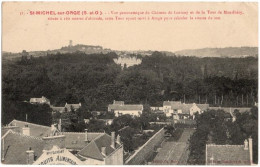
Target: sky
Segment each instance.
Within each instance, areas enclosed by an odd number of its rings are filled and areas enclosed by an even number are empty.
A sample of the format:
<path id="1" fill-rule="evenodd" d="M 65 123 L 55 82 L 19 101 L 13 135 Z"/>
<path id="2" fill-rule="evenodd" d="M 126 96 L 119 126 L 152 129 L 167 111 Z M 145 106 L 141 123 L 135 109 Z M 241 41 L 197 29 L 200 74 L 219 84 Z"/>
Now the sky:
<path id="1" fill-rule="evenodd" d="M 32 51 L 36 51 L 58 49 L 69 44 L 69 40 L 72 40 L 74 44 L 98 45 L 115 50 L 144 50 L 173 51 L 188 49 L 194 49 L 211 47 L 215 48 L 230 47 L 253 46 L 258 46 L 258 8 L 257 3 L 249 2 L 234 2 L 202 3 L 188 2 L 184 3 L 170 2 L 126 2 L 122 3 L 118 2 L 113 3 L 111 2 L 4 2 L 2 5 L 2 50 L 10 52 L 20 52 L 23 50 Z M 83 20 L 79 21 L 67 21 L 63 20 L 57 21 L 49 21 L 47 15 L 20 15 L 21 12 L 28 13 L 32 11 L 102 11 L 103 13 L 120 12 L 142 11 L 157 12 L 166 12 L 170 11 L 174 12 L 207 11 L 207 10 L 216 11 L 242 11 L 244 15 L 220 15 L 222 20 L 201 20 L 155 21 L 94 21 Z M 156 15 L 150 15 L 150 17 L 162 17 L 158 14 Z M 126 17 L 131 17 L 131 15 L 123 15 Z M 81 16 L 68 16 L 71 17 L 83 17 Z M 110 15 L 112 18 L 116 15 Z M 65 16 L 56 16 L 64 18 Z"/>

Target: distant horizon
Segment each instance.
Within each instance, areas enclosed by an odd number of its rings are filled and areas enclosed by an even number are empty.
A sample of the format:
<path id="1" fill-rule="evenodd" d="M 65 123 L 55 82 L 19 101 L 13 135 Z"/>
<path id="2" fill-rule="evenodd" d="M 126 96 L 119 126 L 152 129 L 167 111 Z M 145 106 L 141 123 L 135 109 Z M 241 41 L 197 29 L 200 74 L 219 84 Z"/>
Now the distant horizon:
<path id="1" fill-rule="evenodd" d="M 168 50 L 154 50 L 150 49 L 146 50 L 142 49 L 128 50 L 120 49 L 116 49 L 105 47 L 101 45 L 97 45 L 87 44 L 78 43 L 78 44 L 71 45 L 74 46 L 78 45 L 95 46 L 99 46 L 103 48 L 104 49 L 109 49 L 113 51 L 125 51 L 129 52 L 134 51 L 152 51 L 167 52 L 171 52 L 173 53 L 186 50 L 191 50 L 208 49 L 216 49 L 233 48 L 241 48 L 246 47 L 253 48 L 257 48 L 260 46 L 234 46 L 218 47 L 207 47 L 188 49 L 184 49 L 172 51 Z M 59 48 L 50 49 L 42 50 L 28 50 L 24 49 L 20 51 L 16 52 L 2 50 L 2 52 L 13 53 L 20 53 L 24 50 L 26 50 L 28 52 L 39 52 L 43 51 L 42 52 L 50 50 L 50 51 L 54 50 L 58 50 L 62 48 L 63 47 L 67 47 L 70 45 L 64 45 L 66 46 L 62 46 Z"/>
<path id="2" fill-rule="evenodd" d="M 9 52 L 18 53 L 23 50 L 32 51 L 41 51 L 58 49 L 63 46 L 67 46 L 70 39 L 75 43 L 80 43 L 92 45 L 97 45 L 114 50 L 134 51 L 139 50 L 143 50 L 164 51 L 173 52 L 190 49 L 209 48 L 242 47 L 243 46 L 258 47 L 258 3 L 250 2 L 247 3 L 235 2 L 224 3 L 220 2 L 167 2 L 126 2 L 122 3 L 118 2 L 111 2 L 107 3 L 101 2 L 68 2 L 64 3 L 60 2 L 4 2 L 2 5 L 2 51 Z M 217 11 L 221 10 L 234 11 L 232 10 L 243 11 L 244 15 L 222 15 L 220 20 L 190 20 L 168 21 L 144 21 L 106 21 L 83 21 L 47 20 L 51 16 L 41 15 L 34 16 L 28 15 L 20 15 L 20 12 L 37 11 L 41 10 L 56 11 L 72 11 L 70 10 L 83 11 L 102 10 L 103 12 L 120 11 L 130 12 L 133 11 L 170 11 L 174 10 L 183 11 L 193 11 L 206 10 L 209 9 Z M 123 15 L 126 17 L 133 17 L 130 15 Z M 109 17 L 115 16 L 109 13 Z"/>

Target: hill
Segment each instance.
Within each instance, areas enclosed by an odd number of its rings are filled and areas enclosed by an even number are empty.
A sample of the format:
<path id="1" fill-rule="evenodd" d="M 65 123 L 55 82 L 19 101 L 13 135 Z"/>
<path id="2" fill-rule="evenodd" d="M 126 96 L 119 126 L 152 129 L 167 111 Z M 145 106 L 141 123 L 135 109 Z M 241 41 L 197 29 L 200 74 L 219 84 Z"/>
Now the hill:
<path id="1" fill-rule="evenodd" d="M 177 55 L 191 56 L 202 57 L 229 57 L 234 58 L 243 57 L 247 57 L 251 56 L 256 57 L 258 54 L 258 47 L 227 47 L 225 48 L 210 48 L 196 49 L 192 49 L 177 51 L 174 53 Z"/>

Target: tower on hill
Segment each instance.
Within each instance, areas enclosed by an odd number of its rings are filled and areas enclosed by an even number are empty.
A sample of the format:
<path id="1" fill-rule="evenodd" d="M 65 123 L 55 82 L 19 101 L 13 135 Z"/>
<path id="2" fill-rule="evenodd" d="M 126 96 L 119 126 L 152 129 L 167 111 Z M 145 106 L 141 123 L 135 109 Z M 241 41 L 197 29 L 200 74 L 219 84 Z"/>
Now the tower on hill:
<path id="1" fill-rule="evenodd" d="M 73 41 L 71 40 L 69 40 L 69 47 L 72 47 Z"/>

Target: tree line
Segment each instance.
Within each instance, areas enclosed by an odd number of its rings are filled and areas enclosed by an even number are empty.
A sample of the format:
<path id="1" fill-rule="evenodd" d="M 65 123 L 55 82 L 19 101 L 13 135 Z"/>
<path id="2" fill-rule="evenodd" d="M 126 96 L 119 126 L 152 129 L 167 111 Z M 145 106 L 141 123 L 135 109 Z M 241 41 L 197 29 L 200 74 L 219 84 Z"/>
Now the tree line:
<path id="1" fill-rule="evenodd" d="M 205 165 L 206 144 L 212 144 L 223 145 L 227 144 L 232 145 L 243 145 L 245 140 L 252 136 L 253 142 L 253 162 L 257 164 L 258 162 L 258 107 L 254 107 L 248 112 L 240 113 L 237 109 L 234 114 L 235 114 L 236 120 L 233 122 L 231 117 L 229 113 L 227 113 L 222 110 L 212 110 L 208 111 L 196 116 L 196 130 L 190 139 L 190 144 L 189 148 L 190 150 L 190 154 L 188 162 L 189 164 L 193 164 Z"/>
<path id="2" fill-rule="evenodd" d="M 253 57 L 241 58 L 206 58 L 171 56 L 167 56 L 159 52 L 155 52 L 150 56 L 142 56 L 142 64 L 123 69 L 112 60 L 118 56 L 114 53 L 102 54 L 87 54 L 79 52 L 58 54 L 52 54 L 42 57 L 23 58 L 17 61 L 4 61 L 2 71 L 2 99 L 4 104 L 8 104 L 27 101 L 32 97 L 39 97 L 44 96 L 48 98 L 54 106 L 63 106 L 67 103 L 77 103 L 81 102 L 85 110 L 90 111 L 106 111 L 108 104 L 110 104 L 115 100 L 121 100 L 126 102 L 124 103 L 147 104 L 154 106 L 162 106 L 163 100 L 180 100 L 186 103 L 208 103 L 213 106 L 252 106 L 258 98 L 257 81 L 257 63 L 258 59 Z M 9 111 L 7 108 L 3 108 L 3 114 L 7 115 Z"/>

